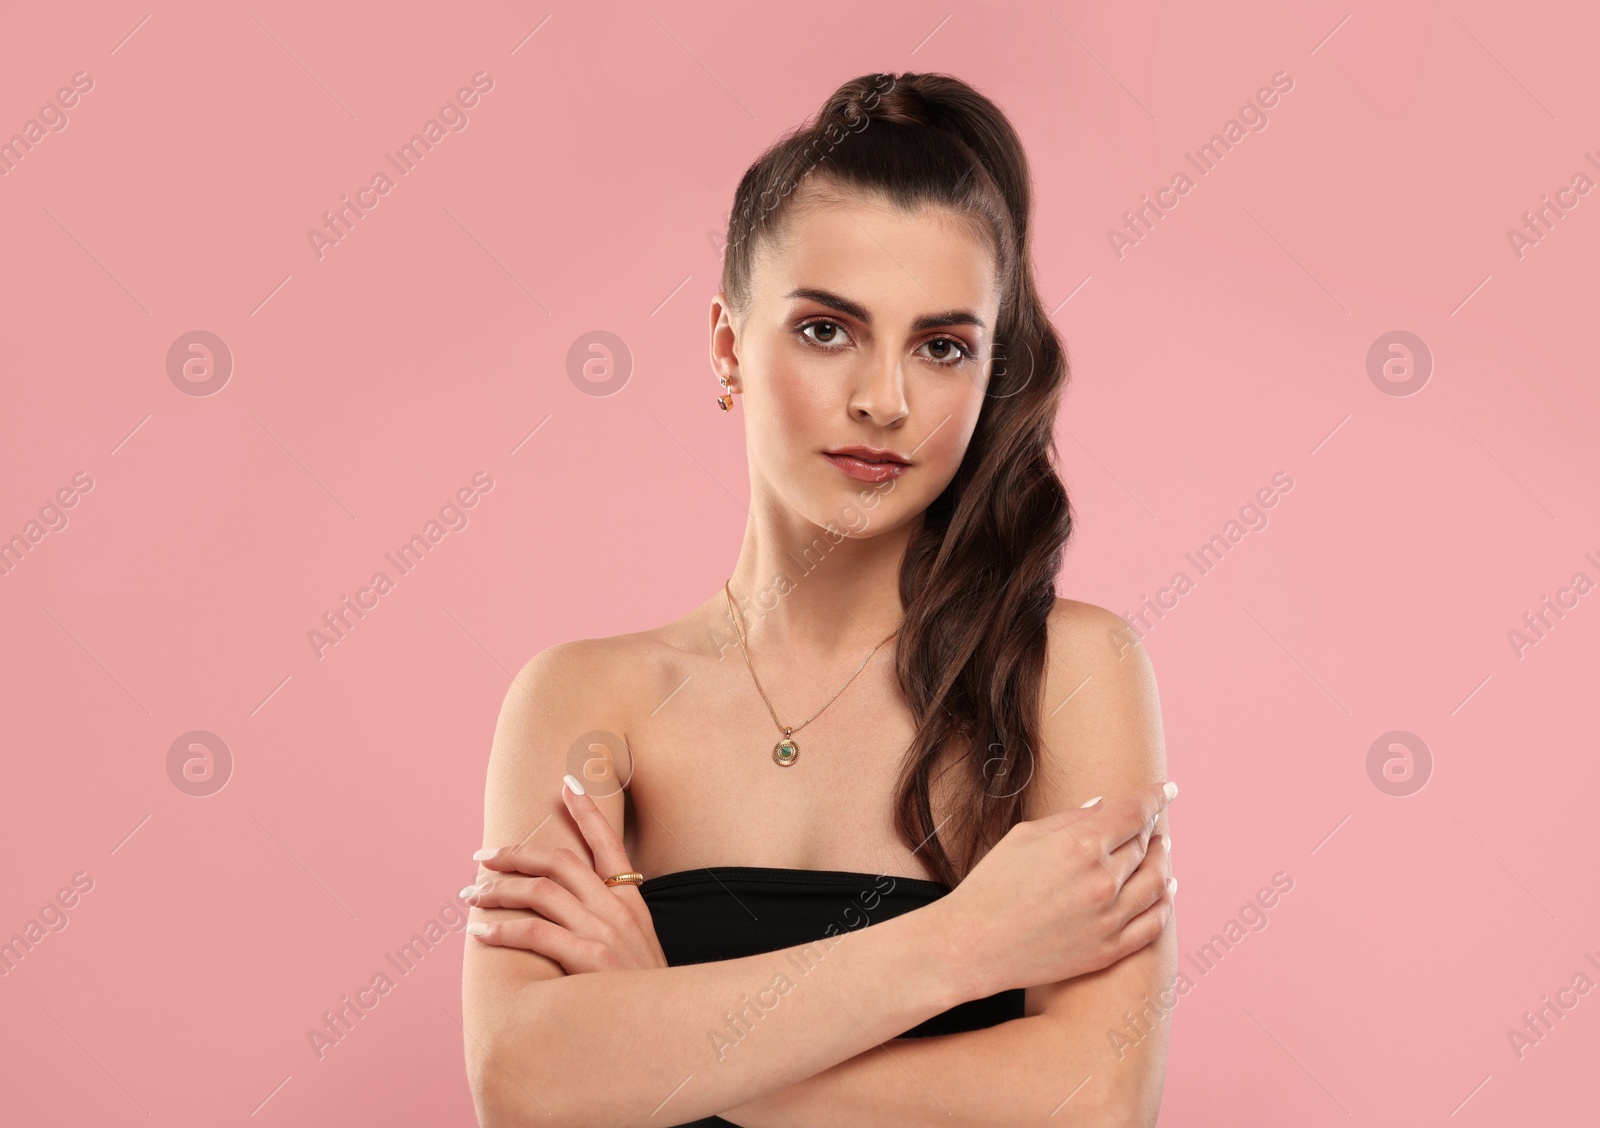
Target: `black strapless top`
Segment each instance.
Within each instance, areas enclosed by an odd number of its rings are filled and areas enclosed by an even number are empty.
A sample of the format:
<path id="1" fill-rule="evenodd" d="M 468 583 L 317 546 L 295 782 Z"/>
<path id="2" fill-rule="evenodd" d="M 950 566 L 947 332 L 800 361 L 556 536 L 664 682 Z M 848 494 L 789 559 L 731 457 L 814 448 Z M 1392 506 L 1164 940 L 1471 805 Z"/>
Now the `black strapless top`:
<path id="1" fill-rule="evenodd" d="M 647 878 L 637 887 L 651 912 L 654 926 L 669 966 L 733 959 L 816 941 L 873 924 L 929 904 L 951 891 L 946 884 L 925 879 L 834 870 L 815 870 L 736 866 L 716 866 Z M 901 1037 L 924 1037 L 987 1027 L 1024 1016 L 1024 990 L 1014 989 L 957 1005 L 902 1033 Z M 675 1126 L 679 1128 L 736 1128 L 730 1121 L 714 1116 Z M 736 1044 L 743 1034 L 732 1024 L 718 1034 L 724 1045 Z M 797 984 L 806 972 L 804 962 L 783 970 Z"/>

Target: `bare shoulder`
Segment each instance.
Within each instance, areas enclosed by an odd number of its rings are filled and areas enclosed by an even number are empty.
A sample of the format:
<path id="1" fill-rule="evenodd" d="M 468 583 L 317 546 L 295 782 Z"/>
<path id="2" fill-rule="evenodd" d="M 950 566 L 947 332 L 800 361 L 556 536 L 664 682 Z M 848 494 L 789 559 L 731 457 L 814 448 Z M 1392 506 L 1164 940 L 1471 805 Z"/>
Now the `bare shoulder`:
<path id="1" fill-rule="evenodd" d="M 1029 819 L 1078 806 L 1097 796 L 1131 791 L 1167 777 L 1158 692 L 1152 661 L 1137 635 L 1121 617 L 1099 605 L 1058 597 L 1048 618 L 1047 660 L 1040 705 L 1043 748 L 1038 758 L 1036 786 L 1030 788 L 1024 816 Z"/>
<path id="2" fill-rule="evenodd" d="M 571 743 L 587 735 L 602 734 L 602 742 L 613 744 L 622 759 L 615 765 L 620 779 L 630 778 L 631 765 L 626 762 L 625 735 L 628 726 L 630 685 L 636 684 L 639 670 L 654 667 L 651 651 L 659 645 L 649 632 L 562 641 L 537 652 L 514 676 L 505 694 L 491 756 L 524 759 L 532 756 L 544 762 L 542 774 L 548 775 L 558 758 L 563 766 L 554 774 L 557 781 L 567 770 Z"/>
<path id="3" fill-rule="evenodd" d="M 626 709 L 614 692 L 638 657 L 640 637 L 624 635 L 562 642 L 538 652 L 513 676 L 502 703 L 488 756 L 484 798 L 483 847 L 523 846 L 538 849 L 565 849 L 587 859 L 589 848 L 564 807 L 562 776 L 576 774 L 619 835 L 624 834 L 625 800 L 619 781 L 629 778 L 625 739 Z M 464 956 L 464 1001 L 468 1031 L 488 1032 L 515 1021 L 517 990 L 531 983 L 564 974 L 558 963 L 532 951 L 469 942 Z M 506 920 L 525 915 L 525 910 L 471 907 L 471 920 Z M 494 1067 L 476 1048 L 486 1040 L 476 1036 L 468 1051 L 476 1075 Z"/>

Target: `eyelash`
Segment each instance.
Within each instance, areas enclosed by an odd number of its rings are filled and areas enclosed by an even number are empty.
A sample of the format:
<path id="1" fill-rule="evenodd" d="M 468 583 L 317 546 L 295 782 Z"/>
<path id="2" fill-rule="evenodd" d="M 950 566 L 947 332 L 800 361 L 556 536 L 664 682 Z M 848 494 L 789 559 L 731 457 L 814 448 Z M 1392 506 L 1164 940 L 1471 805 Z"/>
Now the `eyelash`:
<path id="1" fill-rule="evenodd" d="M 941 360 L 929 358 L 930 362 L 937 366 L 946 367 L 955 367 L 972 359 L 974 353 L 960 339 L 945 335 L 933 338 L 924 344 L 929 344 L 939 341 L 946 341 L 955 347 L 959 354 L 955 360 Z M 806 335 L 805 330 L 816 325 L 828 324 L 848 333 L 846 327 L 831 318 L 820 317 L 808 320 L 796 327 L 796 332 L 804 342 L 814 347 L 828 351 L 838 351 L 838 346 L 826 345 L 812 339 Z"/>

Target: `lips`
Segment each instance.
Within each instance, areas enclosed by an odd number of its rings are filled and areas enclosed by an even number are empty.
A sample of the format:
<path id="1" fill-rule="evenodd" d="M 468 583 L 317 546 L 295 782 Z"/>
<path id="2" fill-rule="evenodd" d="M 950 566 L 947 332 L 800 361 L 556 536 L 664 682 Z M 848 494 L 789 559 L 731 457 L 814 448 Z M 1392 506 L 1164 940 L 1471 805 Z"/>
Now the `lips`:
<path id="1" fill-rule="evenodd" d="M 864 446 L 850 446 L 823 452 L 824 456 L 846 475 L 860 481 L 881 482 L 896 478 L 905 472 L 910 466 L 909 461 L 892 451 Z"/>

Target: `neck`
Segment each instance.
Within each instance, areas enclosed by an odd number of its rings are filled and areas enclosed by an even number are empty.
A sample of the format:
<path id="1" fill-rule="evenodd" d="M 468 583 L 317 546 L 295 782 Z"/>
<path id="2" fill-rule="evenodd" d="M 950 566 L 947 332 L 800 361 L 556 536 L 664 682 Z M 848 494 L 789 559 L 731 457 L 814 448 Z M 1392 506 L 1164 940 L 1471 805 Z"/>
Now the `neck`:
<path id="1" fill-rule="evenodd" d="M 757 653 L 802 653 L 819 657 L 836 653 L 863 654 L 899 627 L 904 612 L 899 592 L 899 569 L 907 546 L 921 526 L 920 518 L 893 530 L 869 537 L 845 535 L 843 525 L 829 531 L 779 506 L 754 506 L 729 584 L 746 641 Z M 719 616 L 727 616 L 727 596 L 720 596 Z"/>

